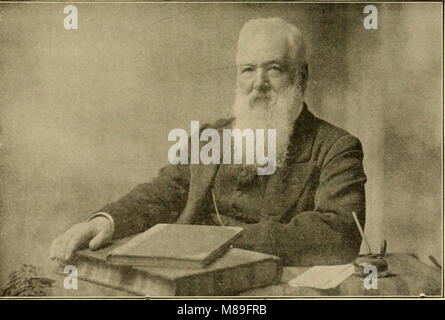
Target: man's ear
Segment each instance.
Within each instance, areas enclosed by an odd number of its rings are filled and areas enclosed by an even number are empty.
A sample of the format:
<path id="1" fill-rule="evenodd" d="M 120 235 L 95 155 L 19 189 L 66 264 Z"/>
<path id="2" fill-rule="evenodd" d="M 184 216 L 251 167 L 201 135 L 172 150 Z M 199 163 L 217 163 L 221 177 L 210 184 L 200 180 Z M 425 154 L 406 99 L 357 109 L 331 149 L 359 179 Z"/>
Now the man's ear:
<path id="1" fill-rule="evenodd" d="M 304 93 L 307 85 L 308 77 L 308 64 L 306 63 L 302 66 L 301 71 L 301 80 L 300 84 L 302 91 L 302 93 Z"/>

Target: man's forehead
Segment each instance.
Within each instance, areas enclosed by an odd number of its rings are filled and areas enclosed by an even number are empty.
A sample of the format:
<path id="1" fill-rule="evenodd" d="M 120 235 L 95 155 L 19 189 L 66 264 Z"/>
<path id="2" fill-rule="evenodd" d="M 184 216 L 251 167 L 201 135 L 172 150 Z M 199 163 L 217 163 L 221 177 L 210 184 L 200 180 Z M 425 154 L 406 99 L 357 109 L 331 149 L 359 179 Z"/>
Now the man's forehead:
<path id="1" fill-rule="evenodd" d="M 288 54 L 288 44 L 287 37 L 282 33 L 277 32 L 277 30 L 264 28 L 260 30 L 249 32 L 242 34 L 239 40 L 238 53 L 238 64 L 261 63 L 265 63 L 263 62 L 278 60 L 278 61 L 287 60 Z"/>

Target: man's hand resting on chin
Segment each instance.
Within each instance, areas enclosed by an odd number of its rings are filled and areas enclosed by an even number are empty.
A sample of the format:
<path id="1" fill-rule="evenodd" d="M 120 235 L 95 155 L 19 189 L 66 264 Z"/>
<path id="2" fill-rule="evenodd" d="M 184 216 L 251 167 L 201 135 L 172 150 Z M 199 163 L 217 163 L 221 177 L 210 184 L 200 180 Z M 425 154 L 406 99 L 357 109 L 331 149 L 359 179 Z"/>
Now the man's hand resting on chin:
<path id="1" fill-rule="evenodd" d="M 52 260 L 56 260 L 60 263 L 64 263 L 71 259 L 74 253 L 79 249 L 86 248 L 88 244 L 90 249 L 95 250 L 100 248 L 107 244 L 111 241 L 113 234 L 113 229 L 112 222 L 105 217 L 98 216 L 92 219 L 88 222 L 84 222 L 76 224 L 70 228 L 64 233 L 53 241 L 50 250 L 50 256 Z"/>

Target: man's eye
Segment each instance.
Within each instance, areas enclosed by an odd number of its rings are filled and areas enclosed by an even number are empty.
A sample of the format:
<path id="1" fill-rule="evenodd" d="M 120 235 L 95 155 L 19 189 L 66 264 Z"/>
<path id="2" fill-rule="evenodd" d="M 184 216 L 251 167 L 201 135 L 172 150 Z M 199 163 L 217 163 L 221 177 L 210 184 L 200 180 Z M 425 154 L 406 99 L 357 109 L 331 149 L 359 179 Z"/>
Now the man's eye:
<path id="1" fill-rule="evenodd" d="M 269 70 L 276 71 L 282 71 L 282 68 L 280 66 L 276 65 L 272 65 Z"/>
<path id="2" fill-rule="evenodd" d="M 249 73 L 254 71 L 255 70 L 251 67 L 246 67 L 242 69 L 242 73 Z"/>

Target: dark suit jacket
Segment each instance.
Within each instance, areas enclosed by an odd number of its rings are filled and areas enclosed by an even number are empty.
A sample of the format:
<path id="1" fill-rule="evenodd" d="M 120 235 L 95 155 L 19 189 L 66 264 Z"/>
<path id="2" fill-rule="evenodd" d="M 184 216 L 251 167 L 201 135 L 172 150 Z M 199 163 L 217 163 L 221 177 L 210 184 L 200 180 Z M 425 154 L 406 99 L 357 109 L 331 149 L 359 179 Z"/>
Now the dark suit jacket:
<path id="1" fill-rule="evenodd" d="M 346 132 L 314 116 L 305 106 L 295 124 L 286 161 L 273 175 L 268 178 L 261 210 L 261 218 L 254 223 L 247 224 L 232 218 L 232 225 L 240 225 L 245 229 L 243 235 L 236 244 L 237 247 L 274 254 L 281 257 L 285 265 L 301 266 L 306 265 L 347 263 L 353 260 L 359 253 L 361 238 L 351 214 L 355 210 L 362 226 L 365 222 L 365 193 L 364 186 L 366 179 L 362 164 L 363 155 L 360 141 Z M 115 238 L 119 238 L 143 231 L 157 223 L 174 223 L 180 217 L 189 216 L 184 220 L 189 223 L 213 223 L 213 205 L 209 191 L 219 165 L 169 165 L 161 169 L 157 177 L 149 183 L 141 184 L 117 201 L 99 210 L 110 214 L 115 222 Z M 230 127 L 233 119 L 219 121 L 214 125 L 202 126 L 219 129 Z"/>

